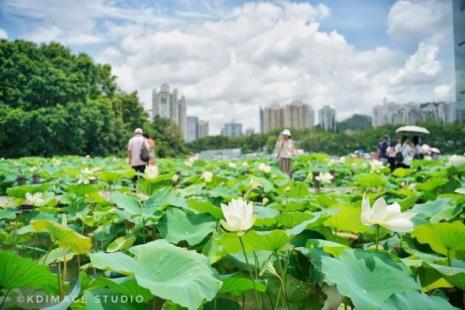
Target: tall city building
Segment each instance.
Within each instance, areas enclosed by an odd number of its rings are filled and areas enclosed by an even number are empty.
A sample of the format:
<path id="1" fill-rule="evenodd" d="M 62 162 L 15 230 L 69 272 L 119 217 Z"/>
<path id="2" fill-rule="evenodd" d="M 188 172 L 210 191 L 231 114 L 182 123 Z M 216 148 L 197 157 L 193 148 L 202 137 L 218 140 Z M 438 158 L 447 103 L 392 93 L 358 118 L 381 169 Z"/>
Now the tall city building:
<path id="1" fill-rule="evenodd" d="M 456 107 L 455 103 L 443 102 L 408 103 L 404 104 L 394 103 L 385 101 L 383 104 L 375 106 L 373 109 L 373 126 L 375 127 L 387 124 L 396 125 L 413 125 L 430 120 L 436 121 L 443 124 L 452 123 L 456 120 Z"/>
<path id="2" fill-rule="evenodd" d="M 208 136 L 209 130 L 209 124 L 207 121 L 201 120 L 196 116 L 188 116 L 187 119 L 187 136 L 186 141 L 189 142 Z"/>
<path id="3" fill-rule="evenodd" d="M 465 0 L 453 0 L 453 17 L 454 39 L 455 68 L 456 82 L 456 97 L 457 119 L 459 122 L 465 121 Z"/>
<path id="4" fill-rule="evenodd" d="M 199 135 L 199 121 L 198 117 L 194 116 L 188 116 L 187 119 L 187 136 L 186 140 L 187 142 L 191 142 L 197 139 Z"/>
<path id="5" fill-rule="evenodd" d="M 318 110 L 318 114 L 319 124 L 322 129 L 326 131 L 335 131 L 336 129 L 336 110 L 327 105 L 324 106 Z"/>
<path id="6" fill-rule="evenodd" d="M 284 128 L 300 130 L 310 128 L 314 126 L 314 113 L 311 107 L 307 104 L 301 101 L 294 101 L 289 104 L 281 106 L 274 104 L 268 107 L 260 108 L 260 129 L 262 133 L 267 133 L 275 129 L 282 129 Z"/>
<path id="7" fill-rule="evenodd" d="M 209 124 L 208 122 L 203 120 L 199 120 L 198 127 L 198 138 L 203 138 L 208 136 L 209 134 Z"/>
<path id="8" fill-rule="evenodd" d="M 221 131 L 221 135 L 223 136 L 230 137 L 237 136 L 241 136 L 242 134 L 243 127 L 241 123 L 237 123 L 233 121 L 229 122 L 231 123 L 226 123 Z"/>
<path id="9" fill-rule="evenodd" d="M 160 90 L 153 89 L 152 96 L 152 118 L 158 115 L 161 117 L 170 119 L 178 125 L 184 138 L 187 139 L 187 125 L 186 104 L 186 100 L 184 96 L 178 97 L 178 93 L 177 89 L 173 89 L 173 91 L 170 91 L 170 86 L 166 83 L 161 85 Z"/>

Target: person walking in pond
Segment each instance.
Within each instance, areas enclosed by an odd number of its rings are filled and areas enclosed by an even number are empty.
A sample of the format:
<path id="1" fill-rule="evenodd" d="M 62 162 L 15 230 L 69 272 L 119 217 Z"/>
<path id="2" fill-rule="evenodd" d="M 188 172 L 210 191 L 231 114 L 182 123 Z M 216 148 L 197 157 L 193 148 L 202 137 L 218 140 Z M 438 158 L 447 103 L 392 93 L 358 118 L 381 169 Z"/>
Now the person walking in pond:
<path id="1" fill-rule="evenodd" d="M 278 160 L 278 164 L 281 171 L 285 173 L 290 177 L 292 177 L 292 158 L 295 154 L 295 147 L 289 130 L 285 129 L 279 136 L 275 148 L 274 153 Z"/>
<path id="2" fill-rule="evenodd" d="M 147 141 L 143 135 L 143 131 L 140 127 L 134 130 L 134 136 L 129 140 L 127 154 L 129 163 L 136 172 L 142 173 L 145 171 L 147 164 L 150 160 L 150 155 L 149 151 L 150 149 L 149 145 Z"/>

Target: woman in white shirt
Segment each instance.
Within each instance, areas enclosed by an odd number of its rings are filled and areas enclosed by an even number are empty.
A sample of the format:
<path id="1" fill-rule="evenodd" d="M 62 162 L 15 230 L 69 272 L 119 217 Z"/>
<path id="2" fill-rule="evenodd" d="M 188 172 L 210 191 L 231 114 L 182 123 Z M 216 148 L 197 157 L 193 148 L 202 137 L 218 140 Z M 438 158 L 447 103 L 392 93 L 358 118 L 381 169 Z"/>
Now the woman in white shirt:
<path id="1" fill-rule="evenodd" d="M 411 146 L 408 141 L 407 136 L 402 136 L 400 143 L 396 147 L 396 152 L 402 154 L 401 162 L 398 159 L 396 154 L 396 167 L 405 168 L 410 168 L 410 164 L 413 158 L 414 152 Z"/>
<path id="2" fill-rule="evenodd" d="M 276 144 L 274 152 L 277 157 L 280 170 L 287 174 L 290 178 L 292 175 L 292 164 L 291 160 L 295 153 L 295 148 L 292 140 L 290 131 L 286 128 L 280 135 Z"/>

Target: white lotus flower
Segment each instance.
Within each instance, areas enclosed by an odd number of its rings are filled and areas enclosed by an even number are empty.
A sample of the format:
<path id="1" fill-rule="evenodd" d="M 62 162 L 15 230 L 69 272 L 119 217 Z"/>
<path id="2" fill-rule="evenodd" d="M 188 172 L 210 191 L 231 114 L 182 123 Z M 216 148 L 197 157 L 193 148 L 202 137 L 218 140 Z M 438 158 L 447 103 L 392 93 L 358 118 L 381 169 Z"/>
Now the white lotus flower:
<path id="1" fill-rule="evenodd" d="M 196 155 L 192 156 L 191 156 L 185 161 L 185 165 L 189 166 L 190 167 L 198 160 L 198 156 Z"/>
<path id="2" fill-rule="evenodd" d="M 31 194 L 29 192 L 25 194 L 25 205 L 30 205 L 38 207 L 45 205 L 46 202 L 43 197 L 43 193 L 39 192 Z"/>
<path id="3" fill-rule="evenodd" d="M 258 169 L 265 173 L 270 173 L 271 171 L 271 167 L 268 165 L 264 163 L 260 163 L 258 168 L 260 168 Z"/>
<path id="4" fill-rule="evenodd" d="M 149 165 L 145 170 L 144 174 L 144 178 L 149 180 L 153 180 L 157 178 L 159 174 L 159 170 L 157 166 L 155 165 Z"/>
<path id="5" fill-rule="evenodd" d="M 384 169 L 384 166 L 382 162 L 377 160 L 374 160 L 370 162 L 371 170 L 371 171 L 375 172 L 378 172 Z"/>
<path id="6" fill-rule="evenodd" d="M 429 155 L 425 155 L 423 159 L 427 161 L 432 161 L 432 157 Z"/>
<path id="7" fill-rule="evenodd" d="M 97 167 L 95 168 L 84 168 L 82 169 L 78 179 L 78 184 L 88 184 L 92 181 L 96 179 L 95 173 L 99 171 L 99 168 Z"/>
<path id="8" fill-rule="evenodd" d="M 365 225 L 379 225 L 396 232 L 408 232 L 412 231 L 414 225 L 411 219 L 416 214 L 412 212 L 401 212 L 401 206 L 397 203 L 388 205 L 383 197 L 377 199 L 371 209 L 369 199 L 364 196 L 362 202 L 361 222 Z"/>
<path id="9" fill-rule="evenodd" d="M 243 162 L 242 165 L 243 167 L 247 167 L 250 165 L 246 162 Z"/>
<path id="10" fill-rule="evenodd" d="M 455 190 L 455 193 L 461 194 L 465 195 L 465 186 L 464 188 L 460 188 Z"/>
<path id="11" fill-rule="evenodd" d="M 330 184 L 332 181 L 334 177 L 331 173 L 327 172 L 320 172 L 318 176 L 315 177 L 316 180 L 322 184 Z"/>
<path id="12" fill-rule="evenodd" d="M 233 162 L 229 162 L 228 166 L 230 167 L 228 168 L 233 168 L 231 169 L 237 168 L 237 164 Z"/>
<path id="13" fill-rule="evenodd" d="M 453 155 L 449 157 L 449 163 L 451 166 L 458 167 L 465 165 L 465 156 Z"/>
<path id="14" fill-rule="evenodd" d="M 253 207 L 252 203 L 249 203 L 241 198 L 237 199 L 233 199 L 228 205 L 221 204 L 221 209 L 222 209 L 225 220 L 221 220 L 221 224 L 223 227 L 225 229 L 232 232 L 238 232 L 245 231 L 249 229 L 254 225 L 256 218 L 253 212 Z"/>
<path id="15" fill-rule="evenodd" d="M 202 179 L 207 183 L 211 182 L 213 178 L 213 173 L 209 171 L 204 171 L 202 174 Z"/>

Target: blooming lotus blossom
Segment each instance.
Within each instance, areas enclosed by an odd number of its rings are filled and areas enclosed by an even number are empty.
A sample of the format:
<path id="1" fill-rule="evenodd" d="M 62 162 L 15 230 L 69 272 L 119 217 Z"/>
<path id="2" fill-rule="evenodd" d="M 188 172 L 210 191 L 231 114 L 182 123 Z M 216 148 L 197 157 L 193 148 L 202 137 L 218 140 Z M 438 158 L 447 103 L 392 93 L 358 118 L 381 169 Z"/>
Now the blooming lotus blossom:
<path id="1" fill-rule="evenodd" d="M 322 184 L 330 184 L 332 181 L 334 177 L 331 173 L 327 172 L 320 172 L 318 176 L 315 177 L 316 180 Z"/>
<path id="2" fill-rule="evenodd" d="M 268 165 L 264 163 L 260 163 L 258 168 L 260 168 L 258 169 L 265 173 L 270 173 L 271 171 L 271 167 Z"/>
<path id="3" fill-rule="evenodd" d="M 237 168 L 237 164 L 233 162 L 229 162 L 228 166 L 230 167 L 228 168 L 234 168 L 232 169 Z"/>
<path id="4" fill-rule="evenodd" d="M 233 199 L 228 205 L 222 204 L 221 203 L 221 207 L 225 220 L 221 220 L 221 224 L 223 227 L 225 229 L 232 232 L 238 232 L 245 231 L 249 229 L 255 224 L 256 218 L 253 212 L 253 207 L 252 203 L 249 203 L 241 198 L 237 199 Z"/>
<path id="5" fill-rule="evenodd" d="M 149 180 L 153 180 L 157 178 L 159 174 L 159 171 L 157 166 L 153 165 L 149 165 L 145 170 L 144 174 L 144 178 Z"/>
<path id="6" fill-rule="evenodd" d="M 432 161 L 432 157 L 429 155 L 425 155 L 423 159 L 427 161 Z"/>
<path id="7" fill-rule="evenodd" d="M 451 166 L 458 167 L 465 165 L 465 156 L 453 155 L 449 157 L 449 163 Z"/>
<path id="8" fill-rule="evenodd" d="M 37 192 L 39 193 L 35 193 L 31 194 L 32 193 L 26 193 L 25 198 L 25 205 L 29 205 L 39 207 L 45 205 L 46 202 L 44 198 L 43 197 L 43 193 Z"/>
<path id="9" fill-rule="evenodd" d="M 378 172 L 384 169 L 384 165 L 381 161 L 375 160 L 374 160 L 370 162 L 371 170 L 371 171 L 376 172 Z"/>
<path id="10" fill-rule="evenodd" d="M 401 212 L 400 204 L 396 203 L 389 205 L 387 204 L 384 198 L 378 198 L 371 209 L 369 199 L 364 196 L 362 202 L 361 222 L 365 225 L 379 225 L 396 232 L 408 232 L 412 231 L 414 225 L 411 219 L 416 214 L 412 212 Z"/>
<path id="11" fill-rule="evenodd" d="M 211 182 L 213 178 L 213 173 L 209 171 L 204 171 L 202 174 L 202 179 L 207 183 Z"/>
<path id="12" fill-rule="evenodd" d="M 185 165 L 189 166 L 190 168 L 198 159 L 198 157 L 199 156 L 195 155 L 190 157 L 185 161 Z"/>
<path id="13" fill-rule="evenodd" d="M 78 179 L 78 184 L 88 184 L 92 181 L 97 179 L 95 175 L 99 170 L 99 168 L 97 167 L 95 168 L 84 168 L 82 169 Z"/>

